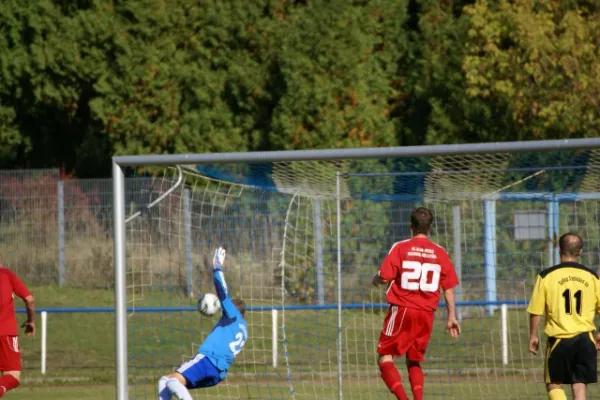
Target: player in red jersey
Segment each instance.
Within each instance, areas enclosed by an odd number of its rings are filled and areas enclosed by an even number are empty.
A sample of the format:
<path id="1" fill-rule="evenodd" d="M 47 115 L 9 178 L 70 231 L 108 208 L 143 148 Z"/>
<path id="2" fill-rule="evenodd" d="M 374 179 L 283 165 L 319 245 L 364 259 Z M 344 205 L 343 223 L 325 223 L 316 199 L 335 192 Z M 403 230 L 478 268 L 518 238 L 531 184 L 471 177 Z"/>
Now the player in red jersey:
<path id="1" fill-rule="evenodd" d="M 3 397 L 6 392 L 19 386 L 21 370 L 21 358 L 18 339 L 18 329 L 14 303 L 14 294 L 21 298 L 25 303 L 27 314 L 27 321 L 21 325 L 25 330 L 26 336 L 31 336 L 35 334 L 35 324 L 34 320 L 35 316 L 34 299 L 25 284 L 12 271 L 0 266 L 0 372 L 3 374 L 0 377 L 0 397 Z"/>
<path id="2" fill-rule="evenodd" d="M 386 299 L 390 306 L 379 339 L 377 351 L 379 355 L 378 362 L 382 378 L 391 392 L 400 400 L 408 400 L 400 375 L 393 362 L 394 357 L 399 357 L 406 354 L 406 361 L 412 392 L 415 400 L 423 400 L 424 377 L 420 364 L 424 357 L 433 327 L 434 314 L 440 299 L 440 287 L 444 291 L 447 307 L 446 331 L 453 337 L 457 337 L 461 334 L 460 326 L 456 318 L 454 289 L 459 283 L 452 263 L 444 248 L 429 240 L 428 236 L 433 220 L 433 214 L 426 208 L 420 207 L 411 212 L 411 230 L 414 235 L 411 239 L 395 243 L 384 260 L 373 280 L 374 285 L 388 284 Z"/>

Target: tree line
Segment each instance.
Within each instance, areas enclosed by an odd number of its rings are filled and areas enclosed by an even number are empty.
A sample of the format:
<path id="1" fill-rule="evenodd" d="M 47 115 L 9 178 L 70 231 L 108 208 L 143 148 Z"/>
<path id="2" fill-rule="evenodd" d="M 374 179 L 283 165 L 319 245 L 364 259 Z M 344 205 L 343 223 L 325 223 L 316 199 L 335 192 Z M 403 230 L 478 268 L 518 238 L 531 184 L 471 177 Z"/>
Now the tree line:
<path id="1" fill-rule="evenodd" d="M 243 151 L 415 145 L 598 136 L 600 129 L 600 5 L 592 0 L 178 0 L 3 0 L 0 4 L 0 168 L 60 166 L 82 177 L 108 176 L 112 154 Z"/>

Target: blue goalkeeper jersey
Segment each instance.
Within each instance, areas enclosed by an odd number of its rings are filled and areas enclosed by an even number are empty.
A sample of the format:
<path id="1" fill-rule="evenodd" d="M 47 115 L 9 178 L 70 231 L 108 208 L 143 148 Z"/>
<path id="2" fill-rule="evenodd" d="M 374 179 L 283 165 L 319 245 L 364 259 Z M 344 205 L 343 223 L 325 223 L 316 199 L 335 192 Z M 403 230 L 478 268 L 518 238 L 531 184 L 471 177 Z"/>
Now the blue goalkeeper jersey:
<path id="1" fill-rule="evenodd" d="M 207 357 L 211 362 L 221 373 L 221 379 L 224 379 L 230 366 L 245 344 L 248 337 L 247 323 L 228 295 L 226 283 L 221 269 L 217 267 L 214 271 L 214 282 L 217 294 L 220 300 L 222 309 L 222 316 L 206 339 L 199 347 L 198 353 Z"/>

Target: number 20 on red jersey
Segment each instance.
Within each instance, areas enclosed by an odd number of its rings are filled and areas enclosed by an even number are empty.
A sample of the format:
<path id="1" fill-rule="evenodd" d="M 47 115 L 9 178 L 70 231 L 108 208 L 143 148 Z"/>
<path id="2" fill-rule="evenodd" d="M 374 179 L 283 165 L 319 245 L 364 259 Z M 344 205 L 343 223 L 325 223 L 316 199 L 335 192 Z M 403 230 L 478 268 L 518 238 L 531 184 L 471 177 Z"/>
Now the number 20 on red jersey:
<path id="1" fill-rule="evenodd" d="M 439 264 L 431 263 L 423 263 L 416 261 L 412 261 L 404 260 L 402 263 L 401 287 L 406 290 L 419 290 L 427 292 L 436 292 L 439 290 L 439 286 L 441 273 L 441 267 Z"/>

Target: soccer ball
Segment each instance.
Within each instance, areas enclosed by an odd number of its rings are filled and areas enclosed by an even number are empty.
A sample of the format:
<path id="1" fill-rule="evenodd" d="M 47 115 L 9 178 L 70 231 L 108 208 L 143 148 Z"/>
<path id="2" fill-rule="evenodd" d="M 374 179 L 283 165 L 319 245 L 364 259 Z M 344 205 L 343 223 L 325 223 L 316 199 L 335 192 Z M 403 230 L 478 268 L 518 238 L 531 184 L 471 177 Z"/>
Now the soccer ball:
<path id="1" fill-rule="evenodd" d="M 197 304 L 198 311 L 203 315 L 207 316 L 211 316 L 215 314 L 221 310 L 221 304 L 219 298 L 215 294 L 209 293 L 205 293 L 199 300 Z"/>

